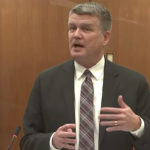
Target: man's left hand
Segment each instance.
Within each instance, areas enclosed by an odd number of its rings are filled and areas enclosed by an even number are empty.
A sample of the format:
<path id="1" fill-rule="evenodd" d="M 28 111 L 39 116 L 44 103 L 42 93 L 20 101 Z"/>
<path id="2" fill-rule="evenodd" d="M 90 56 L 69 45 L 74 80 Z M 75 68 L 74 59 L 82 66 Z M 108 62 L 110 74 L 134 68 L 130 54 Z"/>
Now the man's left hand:
<path id="1" fill-rule="evenodd" d="M 100 121 L 101 126 L 107 126 L 106 131 L 110 132 L 113 131 L 135 131 L 140 128 L 141 124 L 141 120 L 138 115 L 135 114 L 132 110 L 124 101 L 122 96 L 121 94 L 118 98 L 118 101 L 120 108 L 108 107 L 102 107 L 101 110 L 101 114 L 99 115 Z M 108 114 L 103 114 L 103 113 L 107 113 Z"/>

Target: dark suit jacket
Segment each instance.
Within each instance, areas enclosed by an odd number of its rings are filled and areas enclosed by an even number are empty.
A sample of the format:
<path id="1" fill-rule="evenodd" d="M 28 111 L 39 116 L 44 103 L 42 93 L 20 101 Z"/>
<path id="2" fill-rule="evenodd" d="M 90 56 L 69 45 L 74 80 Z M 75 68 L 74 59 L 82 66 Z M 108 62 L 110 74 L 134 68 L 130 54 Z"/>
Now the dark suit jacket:
<path id="1" fill-rule="evenodd" d="M 67 123 L 75 123 L 74 96 L 74 69 L 73 60 L 72 60 L 40 73 L 36 80 L 30 96 L 26 111 L 24 117 L 23 121 L 24 131 L 24 135 L 20 143 L 21 149 L 24 150 L 49 150 L 49 140 L 52 133 L 57 130 L 57 128 Z M 141 116 L 144 120 L 145 124 L 145 128 L 143 136 L 139 139 L 135 138 L 128 132 L 106 132 L 105 127 L 100 126 L 99 139 L 99 150 L 131 150 L 134 145 L 137 150 L 149 150 L 150 148 L 149 141 L 150 143 L 150 91 L 147 83 L 144 77 L 140 74 L 136 72 L 131 70 L 112 63 L 106 60 L 104 71 L 103 95 L 102 98 L 102 107 L 106 106 L 115 107 L 119 107 L 118 104 L 117 99 L 120 94 L 122 94 L 125 101 L 132 109 L 136 114 Z"/>

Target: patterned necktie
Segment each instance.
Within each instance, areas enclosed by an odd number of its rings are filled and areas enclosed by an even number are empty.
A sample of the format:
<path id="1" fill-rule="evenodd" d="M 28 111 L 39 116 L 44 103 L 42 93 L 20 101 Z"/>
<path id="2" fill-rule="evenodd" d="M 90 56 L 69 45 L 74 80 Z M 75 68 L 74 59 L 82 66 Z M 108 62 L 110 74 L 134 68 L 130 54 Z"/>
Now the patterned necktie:
<path id="1" fill-rule="evenodd" d="M 79 140 L 79 150 L 94 150 L 94 129 L 93 112 L 93 98 L 94 94 L 93 85 L 91 78 L 92 73 L 88 70 L 87 69 L 84 73 L 84 74 L 86 77 L 84 82 L 82 83 L 81 88 L 80 105 L 80 121 Z"/>

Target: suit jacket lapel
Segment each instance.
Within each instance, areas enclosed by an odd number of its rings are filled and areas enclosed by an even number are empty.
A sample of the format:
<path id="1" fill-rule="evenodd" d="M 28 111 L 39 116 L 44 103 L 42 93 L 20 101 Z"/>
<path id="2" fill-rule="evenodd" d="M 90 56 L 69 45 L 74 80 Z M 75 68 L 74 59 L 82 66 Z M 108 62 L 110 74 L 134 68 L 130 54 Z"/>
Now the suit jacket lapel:
<path id="1" fill-rule="evenodd" d="M 68 112 L 68 114 L 67 114 L 69 118 L 68 117 L 68 121 L 70 121 L 70 123 L 75 123 L 75 115 L 74 100 L 75 96 L 74 98 L 74 64 L 72 59 L 71 61 L 67 62 L 65 66 L 63 68 L 63 78 L 62 76 L 63 83 L 65 88 L 63 89 L 64 99 L 65 105 Z"/>
<path id="2" fill-rule="evenodd" d="M 118 78 L 118 73 L 116 69 L 115 64 L 112 63 L 107 60 L 105 62 L 104 73 L 103 90 L 102 103 L 101 107 L 115 107 L 117 103 L 116 99 L 114 98 L 118 95 L 116 95 L 118 90 L 117 91 L 119 85 Z M 99 146 L 101 145 L 103 138 L 104 135 L 106 131 L 105 129 L 107 128 L 100 126 L 99 131 Z"/>

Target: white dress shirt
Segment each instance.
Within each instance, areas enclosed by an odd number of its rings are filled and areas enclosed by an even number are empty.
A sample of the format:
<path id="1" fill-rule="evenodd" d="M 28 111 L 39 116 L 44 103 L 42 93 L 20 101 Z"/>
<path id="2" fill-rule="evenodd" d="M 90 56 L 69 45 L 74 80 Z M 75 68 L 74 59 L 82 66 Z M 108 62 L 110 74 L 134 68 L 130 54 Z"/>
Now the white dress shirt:
<path id="1" fill-rule="evenodd" d="M 95 150 L 98 150 L 99 148 L 99 144 L 98 146 L 99 140 L 99 124 L 100 122 L 98 117 L 100 113 L 100 112 L 102 97 L 104 72 L 104 68 L 105 62 L 104 55 L 102 58 L 97 64 L 90 68 L 89 69 L 93 76 L 91 78 L 93 83 L 94 91 L 94 121 L 95 125 L 94 132 L 94 136 Z M 86 68 L 82 66 L 75 61 L 74 63 L 75 69 L 74 83 L 75 101 L 75 114 L 76 132 L 76 138 L 77 142 L 75 146 L 75 150 L 78 150 L 79 148 L 79 133 L 80 115 L 80 101 L 81 85 L 85 79 L 85 77 L 83 74 L 86 69 Z M 144 130 L 144 122 L 141 118 L 142 123 L 140 129 L 134 132 L 130 132 L 134 135 L 138 137 L 140 137 L 142 134 Z M 51 136 L 50 141 L 50 149 L 53 150 L 59 150 L 55 148 L 54 148 L 52 144 L 52 137 L 54 136 Z"/>
<path id="2" fill-rule="evenodd" d="M 91 78 L 93 83 L 94 91 L 94 122 L 95 126 L 94 131 L 94 136 L 95 150 L 98 150 L 99 132 L 99 119 L 98 117 L 100 113 L 101 104 L 102 96 L 103 81 L 104 73 L 104 66 L 105 60 L 103 56 L 102 58 L 97 64 L 90 68 L 89 69 L 93 76 Z M 76 135 L 77 143 L 75 147 L 75 150 L 78 150 L 79 148 L 79 132 L 80 116 L 79 118 L 80 112 L 80 101 L 81 85 L 85 79 L 85 76 L 83 74 L 86 69 L 86 68 L 82 66 L 76 62 L 75 63 L 75 75 L 74 79 L 75 83 L 75 111 L 76 129 Z"/>

